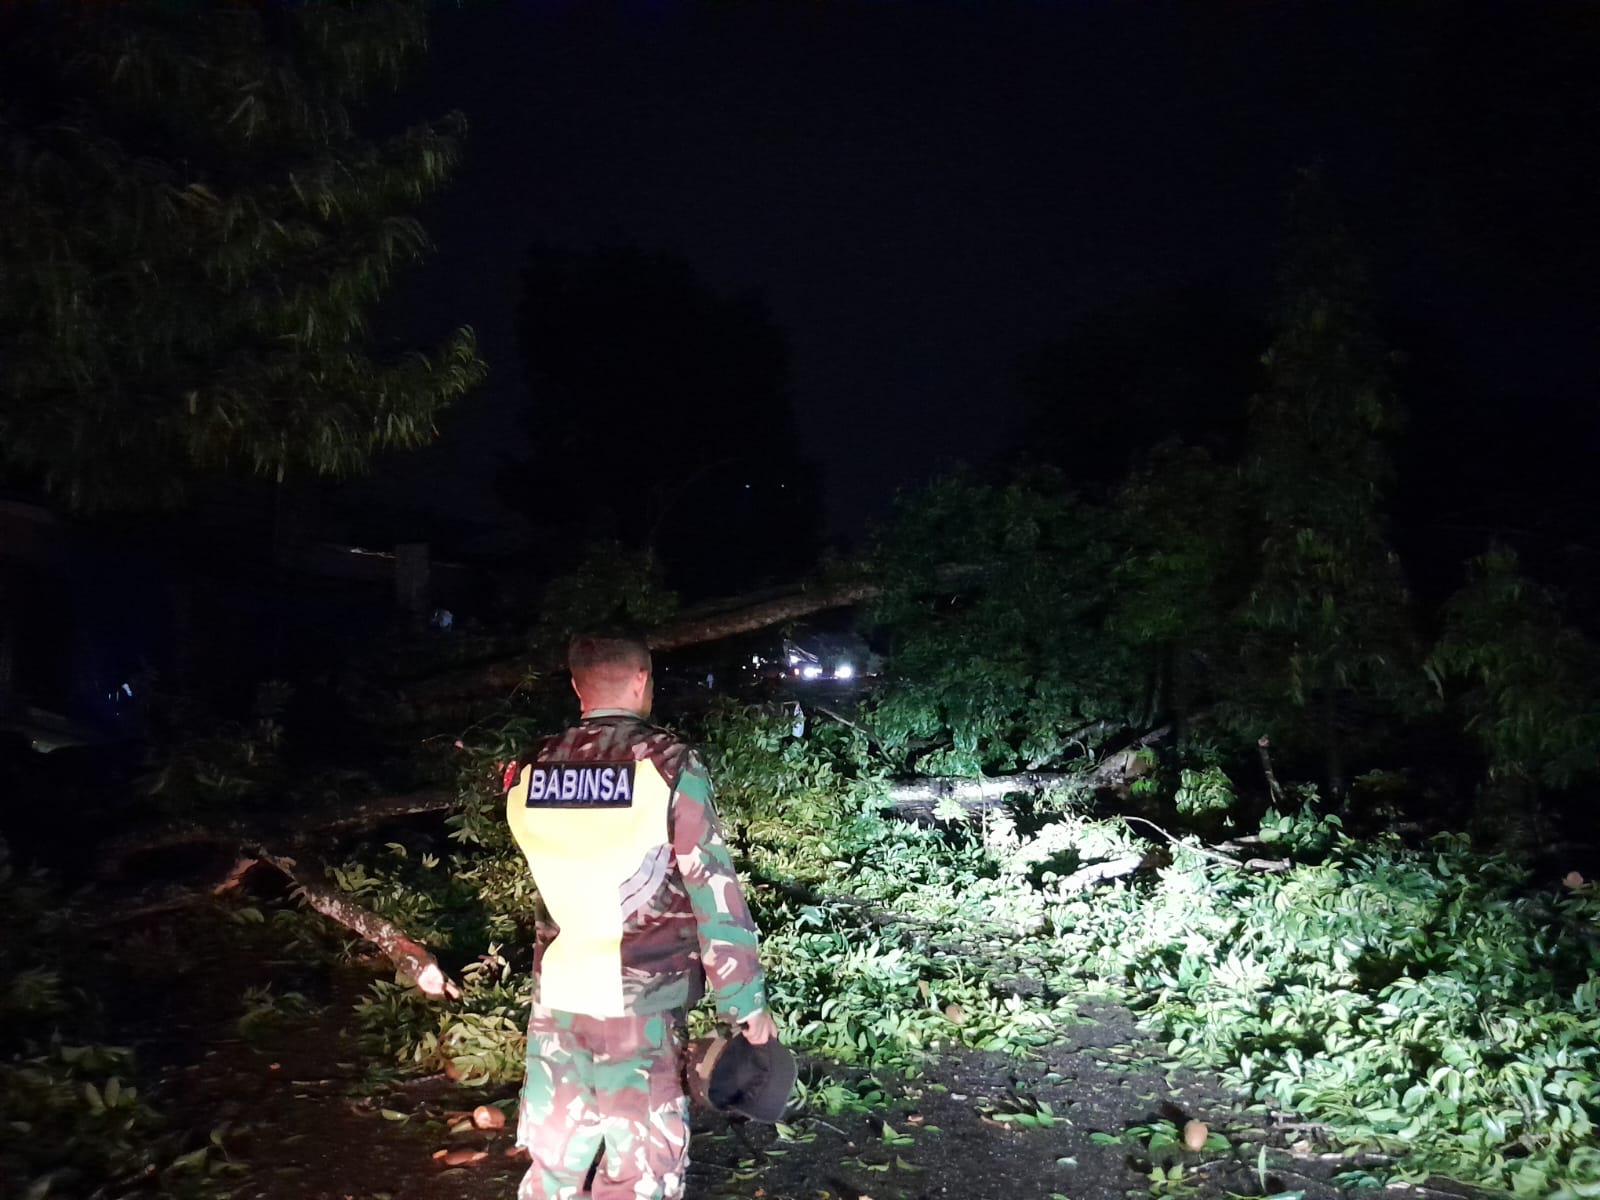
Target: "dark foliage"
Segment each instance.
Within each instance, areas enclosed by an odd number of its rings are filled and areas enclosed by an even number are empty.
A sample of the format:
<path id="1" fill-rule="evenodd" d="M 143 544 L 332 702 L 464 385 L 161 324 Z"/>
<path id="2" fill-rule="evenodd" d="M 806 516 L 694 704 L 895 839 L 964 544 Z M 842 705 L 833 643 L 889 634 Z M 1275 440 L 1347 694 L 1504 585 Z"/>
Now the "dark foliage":
<path id="1" fill-rule="evenodd" d="M 464 125 L 458 114 L 377 140 L 359 132 L 351 108 L 376 87 L 391 82 L 424 44 L 423 6 L 411 0 L 293 5 L 166 4 L 145 0 L 121 5 L 18 4 L 0 12 L 0 204 L 7 214 L 0 235 L 0 467 L 83 510 L 177 501 L 199 471 L 233 470 L 271 477 L 358 472 L 380 450 L 430 441 L 439 411 L 483 375 L 470 330 L 458 330 L 437 352 L 378 359 L 366 348 L 366 314 L 399 269 L 428 249 L 413 209 L 450 177 Z"/>

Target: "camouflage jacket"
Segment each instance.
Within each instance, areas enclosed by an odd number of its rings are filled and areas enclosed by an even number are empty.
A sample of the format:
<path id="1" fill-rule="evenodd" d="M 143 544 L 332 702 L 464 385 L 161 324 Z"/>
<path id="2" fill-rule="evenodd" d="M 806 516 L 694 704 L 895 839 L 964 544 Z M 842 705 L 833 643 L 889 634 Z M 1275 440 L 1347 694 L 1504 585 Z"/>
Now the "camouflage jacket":
<path id="1" fill-rule="evenodd" d="M 532 757 L 513 764 L 507 773 L 507 818 L 514 837 L 529 862 L 539 894 L 541 916 L 535 951 L 535 1003 L 547 1008 L 604 1017 L 653 1014 L 688 1008 L 700 1000 L 709 977 L 720 1018 L 734 1024 L 766 1007 L 765 982 L 757 951 L 757 932 L 720 831 L 707 772 L 697 753 L 671 733 L 620 710 L 598 710 L 572 729 L 544 741 Z"/>

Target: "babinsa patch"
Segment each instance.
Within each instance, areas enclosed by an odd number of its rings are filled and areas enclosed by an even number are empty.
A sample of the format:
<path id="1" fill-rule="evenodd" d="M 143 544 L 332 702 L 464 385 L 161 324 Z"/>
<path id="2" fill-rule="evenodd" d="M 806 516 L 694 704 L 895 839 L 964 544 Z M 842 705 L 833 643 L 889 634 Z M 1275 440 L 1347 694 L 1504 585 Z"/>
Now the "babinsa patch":
<path id="1" fill-rule="evenodd" d="M 534 763 L 531 768 L 526 803 L 527 808 L 584 807 L 615 808 L 631 807 L 638 763 L 631 760 L 626 762 Z"/>

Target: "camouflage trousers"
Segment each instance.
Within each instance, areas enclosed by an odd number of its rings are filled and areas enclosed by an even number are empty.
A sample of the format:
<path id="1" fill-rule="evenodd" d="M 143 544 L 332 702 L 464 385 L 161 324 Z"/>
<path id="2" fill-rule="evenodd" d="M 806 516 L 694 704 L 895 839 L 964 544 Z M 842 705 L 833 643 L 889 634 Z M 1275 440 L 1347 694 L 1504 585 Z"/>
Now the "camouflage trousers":
<path id="1" fill-rule="evenodd" d="M 518 1200 L 568 1200 L 592 1196 L 594 1200 L 681 1200 L 688 1154 L 689 1112 L 680 1069 L 681 1038 L 675 1014 L 600 1019 L 535 1006 L 529 1023 L 526 1077 L 519 1104 L 517 1144 L 526 1148 L 533 1160 L 518 1189 Z M 603 1147 L 603 1159 L 595 1169 L 595 1159 Z M 585 1188 L 593 1167 L 592 1191 Z"/>

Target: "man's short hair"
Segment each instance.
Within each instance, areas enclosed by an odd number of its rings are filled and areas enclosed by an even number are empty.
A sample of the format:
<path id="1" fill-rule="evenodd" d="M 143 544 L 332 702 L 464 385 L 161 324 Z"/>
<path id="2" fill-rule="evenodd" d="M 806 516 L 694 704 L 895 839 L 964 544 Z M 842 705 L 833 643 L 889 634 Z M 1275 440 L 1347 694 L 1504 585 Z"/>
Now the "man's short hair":
<path id="1" fill-rule="evenodd" d="M 572 638 L 568 648 L 568 668 L 575 680 L 598 678 L 620 680 L 639 670 L 651 670 L 652 662 L 648 646 L 642 637 L 616 634 L 583 633 Z"/>

